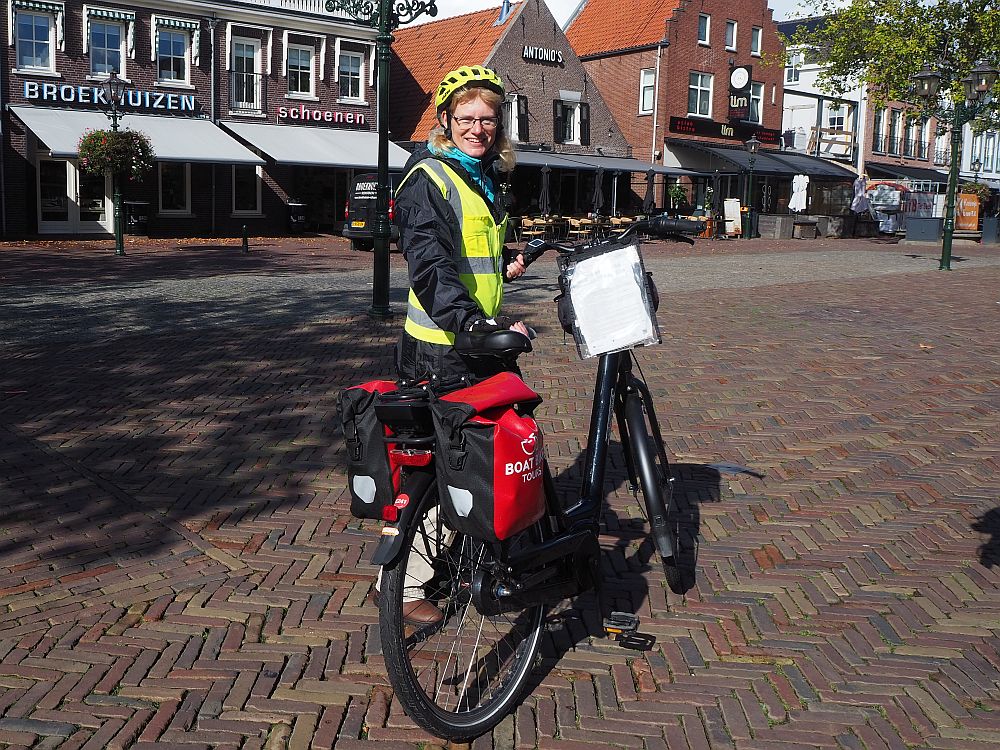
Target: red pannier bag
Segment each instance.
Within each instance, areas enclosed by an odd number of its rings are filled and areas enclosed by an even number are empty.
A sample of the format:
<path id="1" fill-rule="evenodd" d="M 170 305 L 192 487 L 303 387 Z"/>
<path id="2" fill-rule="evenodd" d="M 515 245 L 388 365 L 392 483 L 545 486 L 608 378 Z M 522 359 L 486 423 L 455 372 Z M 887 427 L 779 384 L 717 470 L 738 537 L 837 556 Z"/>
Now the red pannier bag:
<path id="1" fill-rule="evenodd" d="M 400 475 L 399 466 L 394 466 L 389 454 L 394 446 L 383 439 L 392 433 L 378 421 L 375 411 L 375 407 L 381 394 L 397 390 L 395 381 L 377 380 L 342 390 L 337 397 L 338 410 L 342 423 L 347 460 L 348 487 L 351 495 L 351 512 L 354 517 L 366 519 L 381 519 L 383 506 L 392 504 L 399 489 Z"/>
<path id="2" fill-rule="evenodd" d="M 506 539 L 539 520 L 545 511 L 543 436 L 530 412 L 542 399 L 516 375 L 505 371 L 478 384 L 443 396 L 431 405 L 436 441 L 436 466 L 441 507 L 447 527 L 477 539 L 494 542 Z"/>

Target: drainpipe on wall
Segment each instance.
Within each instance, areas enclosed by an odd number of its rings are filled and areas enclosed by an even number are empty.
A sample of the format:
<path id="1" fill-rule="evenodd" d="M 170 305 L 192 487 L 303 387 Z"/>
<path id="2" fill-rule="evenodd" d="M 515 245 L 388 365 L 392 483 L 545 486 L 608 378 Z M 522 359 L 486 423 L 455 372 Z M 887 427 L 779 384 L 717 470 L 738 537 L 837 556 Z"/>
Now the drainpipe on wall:
<path id="1" fill-rule="evenodd" d="M 651 141 L 650 162 L 655 163 L 656 160 L 657 130 L 659 94 L 660 72 L 662 51 L 665 45 L 662 41 L 657 47 L 657 54 L 655 71 L 654 76 L 654 106 L 652 116 L 652 132 Z"/>
<path id="2" fill-rule="evenodd" d="M 210 68 L 210 115 L 213 125 L 217 124 L 216 109 L 216 41 L 215 32 L 218 20 L 214 15 L 207 20 L 210 32 L 211 61 Z M 211 163 L 211 193 L 210 232 L 214 236 L 216 232 L 216 163 Z"/>
<path id="3" fill-rule="evenodd" d="M 4 80 L 3 66 L 0 66 L 0 236 L 7 237 L 6 203 L 5 146 L 5 138 L 6 134 L 3 124 L 3 112 L 5 111 L 6 105 L 3 99 L 3 94 L 6 84 Z"/>

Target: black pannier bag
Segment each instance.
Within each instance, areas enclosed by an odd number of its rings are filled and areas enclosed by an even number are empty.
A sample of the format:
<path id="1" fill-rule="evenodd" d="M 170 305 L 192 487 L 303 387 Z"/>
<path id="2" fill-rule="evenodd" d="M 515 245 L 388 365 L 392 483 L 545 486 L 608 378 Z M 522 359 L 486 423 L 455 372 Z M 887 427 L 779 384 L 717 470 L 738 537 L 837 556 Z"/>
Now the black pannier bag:
<path id="1" fill-rule="evenodd" d="M 544 483 L 544 456 L 541 432 L 530 412 L 542 399 L 516 375 L 506 371 L 473 386 L 449 393 L 431 404 L 431 411 L 435 429 L 437 474 L 441 507 L 446 525 L 454 530 L 484 541 L 501 541 L 525 529 L 542 517 L 545 506 Z"/>
<path id="2" fill-rule="evenodd" d="M 381 519 L 383 506 L 393 503 L 399 487 L 399 466 L 392 466 L 389 453 L 393 447 L 383 439 L 390 433 L 378 420 L 375 409 L 381 394 L 397 390 L 396 382 L 377 380 L 342 390 L 337 397 L 338 408 L 343 428 L 345 449 L 347 454 L 348 487 L 351 495 L 351 512 L 354 517 L 365 519 Z"/>

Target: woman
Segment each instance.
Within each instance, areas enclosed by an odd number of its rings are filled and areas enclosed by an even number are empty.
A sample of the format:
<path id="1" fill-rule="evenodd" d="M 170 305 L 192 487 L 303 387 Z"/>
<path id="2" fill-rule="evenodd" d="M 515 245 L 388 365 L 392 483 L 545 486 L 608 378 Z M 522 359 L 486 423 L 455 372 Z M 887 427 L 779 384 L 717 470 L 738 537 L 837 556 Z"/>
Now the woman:
<path id="1" fill-rule="evenodd" d="M 410 285 L 407 317 L 397 352 L 397 367 L 400 378 L 418 380 L 433 377 L 450 377 L 476 371 L 476 366 L 454 350 L 455 334 L 463 330 L 503 328 L 498 318 L 505 280 L 515 279 L 526 271 L 523 256 L 505 257 L 503 242 L 508 222 L 503 203 L 501 176 L 510 174 L 515 166 L 513 148 L 503 131 L 501 109 L 505 96 L 502 80 L 492 71 L 480 66 L 465 66 L 450 72 L 437 88 L 436 101 L 438 125 L 431 132 L 426 146 L 411 156 L 396 195 L 395 207 L 400 231 L 399 243 L 408 265 Z M 527 328 L 519 321 L 508 327 L 527 335 Z"/>

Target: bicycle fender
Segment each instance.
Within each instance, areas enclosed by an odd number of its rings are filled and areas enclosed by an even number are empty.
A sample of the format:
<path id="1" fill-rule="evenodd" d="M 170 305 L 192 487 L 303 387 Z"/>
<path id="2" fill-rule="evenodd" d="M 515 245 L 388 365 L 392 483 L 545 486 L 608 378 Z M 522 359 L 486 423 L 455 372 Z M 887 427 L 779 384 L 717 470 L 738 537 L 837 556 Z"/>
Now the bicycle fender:
<path id="1" fill-rule="evenodd" d="M 394 562 L 402 548 L 405 532 L 413 522 L 423 502 L 425 495 L 434 488 L 436 481 L 435 474 L 431 471 L 417 471 L 407 476 L 394 503 L 399 513 L 397 521 L 393 523 L 386 523 L 382 529 L 380 541 L 371 558 L 372 565 L 389 566 Z"/>

